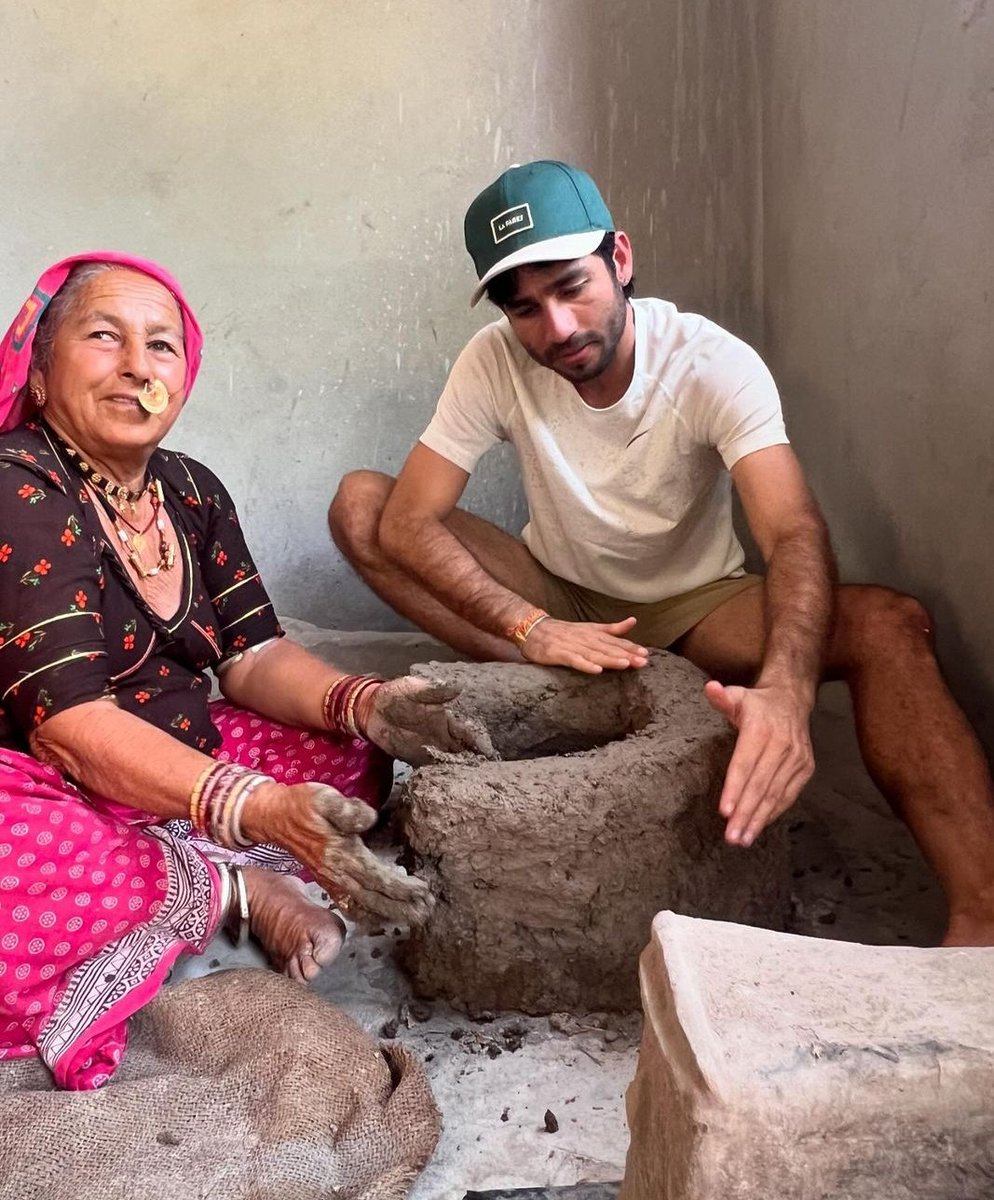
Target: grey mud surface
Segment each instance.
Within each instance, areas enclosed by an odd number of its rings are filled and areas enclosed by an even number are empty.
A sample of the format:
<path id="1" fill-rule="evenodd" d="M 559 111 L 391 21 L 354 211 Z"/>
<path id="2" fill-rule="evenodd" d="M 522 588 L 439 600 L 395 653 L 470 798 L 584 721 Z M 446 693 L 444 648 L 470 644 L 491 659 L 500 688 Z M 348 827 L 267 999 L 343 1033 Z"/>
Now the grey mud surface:
<path id="1" fill-rule="evenodd" d="M 661 909 L 782 931 L 789 909 L 790 871 L 785 827 L 772 828 L 747 856 L 725 843 L 717 804 L 735 739 L 731 727 L 704 699 L 705 675 L 684 659 L 655 650 L 642 670 L 593 675 L 526 664 L 431 663 L 412 667 L 414 673 L 461 689 L 450 710 L 482 728 L 501 760 L 446 760 L 416 769 L 398 799 L 403 840 L 412 847 L 411 863 L 439 899 L 427 923 L 413 934 L 404 961 L 419 994 L 481 1011 L 503 1007 L 540 1015 L 561 1011 L 630 1011 L 640 1008 L 638 961 L 653 919 Z"/>
<path id="2" fill-rule="evenodd" d="M 318 991 L 359 1021 L 375 1037 L 400 1037 L 421 1054 L 446 1124 L 435 1157 L 411 1192 L 413 1200 L 462 1200 L 468 1192 L 505 1194 L 512 1189 L 562 1187 L 581 1183 L 605 1184 L 622 1178 L 628 1139 L 623 1094 L 635 1071 L 639 1031 L 639 1016 L 526 1018 L 509 1012 L 475 1022 L 437 1002 L 423 1007 L 413 998 L 394 958 L 401 935 L 390 928 L 375 936 L 351 937 L 341 959 L 314 984 Z M 935 945 L 942 933 L 942 898 L 908 833 L 890 814 L 860 765 L 844 686 L 825 686 L 814 721 L 817 774 L 787 818 L 792 858 L 792 932 L 873 944 Z M 346 669 L 403 671 L 406 664 L 447 657 L 439 645 L 419 635 L 339 633 L 287 620 L 289 634 Z M 183 959 L 173 978 L 263 962 L 251 946 L 237 952 L 219 937 L 200 959 Z M 396 851 L 379 836 L 381 853 L 392 859 Z M 598 1200 L 610 1190 L 590 1189 Z"/>

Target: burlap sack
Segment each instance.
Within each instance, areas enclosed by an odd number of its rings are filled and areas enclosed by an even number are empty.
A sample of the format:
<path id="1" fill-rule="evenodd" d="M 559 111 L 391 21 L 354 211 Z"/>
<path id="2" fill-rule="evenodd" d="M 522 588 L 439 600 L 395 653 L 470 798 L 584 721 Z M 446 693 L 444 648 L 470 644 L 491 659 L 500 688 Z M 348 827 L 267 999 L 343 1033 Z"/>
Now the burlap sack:
<path id="1" fill-rule="evenodd" d="M 59 1092 L 37 1059 L 0 1064 L 0 1199 L 12 1200 L 402 1200 L 435 1149 L 441 1121 L 420 1062 L 399 1042 L 379 1048 L 347 1017 L 310 991 L 268 971 L 234 970 L 168 987 L 132 1020 L 129 1048 L 115 1079 L 100 1091 L 81 1093 Z"/>

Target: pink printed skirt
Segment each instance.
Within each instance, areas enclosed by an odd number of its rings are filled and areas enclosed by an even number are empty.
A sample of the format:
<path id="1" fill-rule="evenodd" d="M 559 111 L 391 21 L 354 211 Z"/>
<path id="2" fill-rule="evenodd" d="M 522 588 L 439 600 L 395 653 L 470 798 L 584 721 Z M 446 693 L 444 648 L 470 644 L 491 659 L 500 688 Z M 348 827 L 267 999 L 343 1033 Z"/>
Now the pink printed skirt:
<path id="1" fill-rule="evenodd" d="M 0 1059 L 41 1055 L 59 1087 L 87 1091 L 108 1082 L 127 1048 L 127 1019 L 155 995 L 181 952 L 202 953 L 219 925 L 219 875 L 211 859 L 230 859 L 299 874 L 301 865 L 277 847 L 259 847 L 239 857 L 191 836 L 188 822 L 169 821 L 84 794 L 58 772 L 26 754 L 0 748 Z M 392 779 L 391 760 L 370 742 L 292 728 L 219 702 L 211 705 L 212 720 L 224 739 L 217 757 L 247 765 L 286 783 L 322 782 L 378 808 L 388 793 Z"/>

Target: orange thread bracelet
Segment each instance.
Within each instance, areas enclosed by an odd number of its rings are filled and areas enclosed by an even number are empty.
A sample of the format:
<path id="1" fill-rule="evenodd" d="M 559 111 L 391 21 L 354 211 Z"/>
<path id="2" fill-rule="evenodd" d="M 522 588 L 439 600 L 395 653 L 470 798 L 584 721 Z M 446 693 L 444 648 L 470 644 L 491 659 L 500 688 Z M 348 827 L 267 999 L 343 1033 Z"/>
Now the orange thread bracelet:
<path id="1" fill-rule="evenodd" d="M 548 618 L 550 614 L 540 608 L 534 608 L 521 620 L 507 630 L 506 637 L 521 649 L 527 638 L 536 625 Z"/>

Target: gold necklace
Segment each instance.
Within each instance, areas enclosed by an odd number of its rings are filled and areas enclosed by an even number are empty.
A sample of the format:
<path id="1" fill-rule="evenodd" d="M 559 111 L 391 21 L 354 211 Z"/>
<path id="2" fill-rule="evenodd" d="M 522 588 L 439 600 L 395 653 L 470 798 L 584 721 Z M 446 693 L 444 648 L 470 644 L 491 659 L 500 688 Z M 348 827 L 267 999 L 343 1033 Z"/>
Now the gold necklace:
<path id="1" fill-rule="evenodd" d="M 102 474 L 83 459 L 80 453 L 60 438 L 64 450 L 85 478 L 114 502 L 123 502 L 129 504 L 134 512 L 134 507 L 150 485 L 144 484 L 137 490 L 132 490 Z"/>

